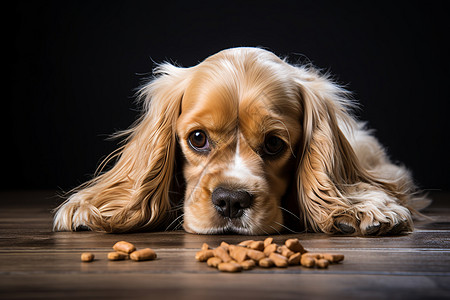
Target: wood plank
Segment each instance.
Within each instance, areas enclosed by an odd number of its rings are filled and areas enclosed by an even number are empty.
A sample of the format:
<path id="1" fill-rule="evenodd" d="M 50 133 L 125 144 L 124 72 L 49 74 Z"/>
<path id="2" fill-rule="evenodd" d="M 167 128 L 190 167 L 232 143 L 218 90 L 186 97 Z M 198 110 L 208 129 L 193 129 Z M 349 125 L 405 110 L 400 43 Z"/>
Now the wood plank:
<path id="1" fill-rule="evenodd" d="M 449 295 L 449 282 L 447 277 L 435 276 L 408 276 L 337 274 L 253 274 L 249 273 L 235 274 L 186 274 L 182 273 L 160 274 L 111 274 L 106 275 L 97 273 L 81 274 L 68 274 L 14 275 L 3 277 L 0 285 L 1 297 L 7 299 L 105 299 L 239 299 L 447 299 Z"/>

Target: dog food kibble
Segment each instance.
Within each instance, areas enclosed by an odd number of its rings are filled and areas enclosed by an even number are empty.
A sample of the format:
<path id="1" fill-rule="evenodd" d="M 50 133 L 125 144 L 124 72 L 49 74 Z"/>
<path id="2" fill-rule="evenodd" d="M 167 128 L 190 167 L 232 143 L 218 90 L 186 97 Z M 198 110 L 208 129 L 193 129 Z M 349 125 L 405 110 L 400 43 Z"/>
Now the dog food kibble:
<path id="1" fill-rule="evenodd" d="M 276 244 L 271 244 L 267 246 L 264 249 L 264 253 L 267 257 L 268 256 L 272 253 L 277 251 L 278 245 Z"/>
<path id="2" fill-rule="evenodd" d="M 281 267 L 283 268 L 288 266 L 288 260 L 286 257 L 279 254 L 273 252 L 273 253 L 270 254 L 269 259 L 271 259 L 277 267 Z"/>
<path id="3" fill-rule="evenodd" d="M 232 260 L 228 252 L 224 247 L 220 246 L 213 250 L 213 252 L 214 256 L 218 257 L 225 263 L 227 263 L 231 261 Z"/>
<path id="4" fill-rule="evenodd" d="M 289 265 L 296 265 L 300 264 L 301 254 L 302 253 L 298 252 L 296 253 L 295 253 L 288 258 L 288 261 Z"/>
<path id="5" fill-rule="evenodd" d="M 253 269 L 256 265 L 255 261 L 251 259 L 247 260 L 246 260 L 240 263 L 241 267 L 242 265 L 243 270 L 248 270 Z"/>
<path id="6" fill-rule="evenodd" d="M 265 239 L 264 242 L 264 247 L 266 247 L 273 243 L 273 238 L 269 237 Z"/>
<path id="7" fill-rule="evenodd" d="M 289 239 L 285 241 L 285 246 L 290 250 L 294 252 L 298 252 L 302 253 L 302 254 L 306 252 L 303 247 L 300 243 L 298 239 Z"/>
<path id="8" fill-rule="evenodd" d="M 225 242 L 222 242 L 220 245 L 221 247 L 228 251 L 229 249 L 229 244 Z"/>
<path id="9" fill-rule="evenodd" d="M 157 258 L 157 255 L 155 251 L 149 248 L 142 249 L 137 251 L 136 248 L 133 244 L 125 241 L 119 241 L 113 245 L 114 252 L 109 252 L 107 255 L 107 259 L 111 261 L 116 261 L 129 259 L 129 258 L 135 261 L 142 261 L 153 260 Z M 89 262 L 94 260 L 94 255 L 91 253 L 83 253 L 81 256 L 81 260 L 85 262 Z M 212 251 L 207 244 L 203 244 L 201 252 L 206 251 L 210 251 L 212 255 L 201 261 L 206 261 L 208 258 L 213 256 Z"/>
<path id="10" fill-rule="evenodd" d="M 135 251 L 136 249 L 136 247 L 132 244 L 128 242 L 124 241 L 118 241 L 113 247 L 114 250 L 118 252 L 121 252 L 129 254 Z"/>
<path id="11" fill-rule="evenodd" d="M 269 268 L 273 266 L 274 264 L 274 262 L 269 258 L 264 258 L 258 261 L 259 266 L 263 267 L 264 268 Z"/>
<path id="12" fill-rule="evenodd" d="M 149 248 L 145 248 L 145 249 L 138 250 L 133 252 L 130 254 L 130 258 L 135 261 L 139 261 L 152 260 L 156 259 L 157 255 L 156 255 L 155 251 Z"/>
<path id="13" fill-rule="evenodd" d="M 209 258 L 214 257 L 214 251 L 210 249 L 206 250 L 202 250 L 198 252 L 197 252 L 195 257 L 197 261 L 203 262 L 207 261 Z"/>
<path id="14" fill-rule="evenodd" d="M 91 262 L 93 261 L 95 257 L 94 254 L 90 253 L 82 253 L 81 256 L 81 261 L 86 262 Z"/>
<path id="15" fill-rule="evenodd" d="M 324 259 L 316 259 L 315 264 L 318 268 L 328 268 L 329 262 L 328 260 Z"/>
<path id="16" fill-rule="evenodd" d="M 344 260 L 344 255 L 340 254 L 322 254 L 321 257 L 322 258 L 327 260 L 332 263 L 337 263 L 343 260 Z"/>
<path id="17" fill-rule="evenodd" d="M 310 256 L 302 255 L 300 262 L 302 266 L 310 268 L 315 266 L 315 258 Z"/>
<path id="18" fill-rule="evenodd" d="M 261 260 L 261 259 L 266 257 L 266 255 L 261 251 L 250 249 L 247 250 L 247 255 L 249 258 L 254 260 L 257 261 Z"/>
<path id="19" fill-rule="evenodd" d="M 247 241 L 243 241 L 237 245 L 240 246 L 247 247 L 249 245 L 253 242 L 255 241 L 252 240 L 245 240 Z"/>
<path id="20" fill-rule="evenodd" d="M 232 245 L 230 245 L 229 248 L 229 253 L 231 257 L 239 263 L 244 261 L 247 260 L 248 256 L 247 255 L 247 249 L 243 247 Z"/>
<path id="21" fill-rule="evenodd" d="M 240 264 L 232 262 L 227 262 L 229 263 L 224 262 L 222 263 L 220 263 L 217 268 L 218 268 L 219 271 L 226 272 L 238 272 L 242 271 L 242 267 Z"/>
<path id="22" fill-rule="evenodd" d="M 344 255 L 340 254 L 320 253 L 310 253 L 305 250 L 298 239 L 288 239 L 281 245 L 274 243 L 273 238 L 269 237 L 263 241 L 247 240 L 235 245 L 222 242 L 217 248 L 212 248 L 206 243 L 203 244 L 200 251 L 196 253 L 195 259 L 201 262 L 207 262 L 208 266 L 216 268 L 223 272 L 239 272 L 243 270 L 250 270 L 258 266 L 262 268 L 270 268 L 275 266 L 281 268 L 285 268 L 289 266 L 301 265 L 302 267 L 311 268 L 315 267 L 325 269 L 331 264 L 335 264 L 344 260 Z"/>
<path id="23" fill-rule="evenodd" d="M 207 264 L 208 266 L 217 268 L 220 263 L 222 263 L 222 260 L 220 258 L 216 257 L 211 257 L 207 260 Z"/>
<path id="24" fill-rule="evenodd" d="M 115 261 L 120 260 L 124 260 L 129 258 L 129 255 L 125 253 L 121 252 L 109 252 L 107 256 L 108 260 Z"/>
<path id="25" fill-rule="evenodd" d="M 284 256 L 288 258 L 294 254 L 294 252 L 289 249 L 286 245 L 282 245 L 284 246 L 278 247 L 277 252 Z"/>
<path id="26" fill-rule="evenodd" d="M 262 241 L 255 241 L 251 243 L 248 246 L 248 248 L 255 250 L 263 251 L 265 247 L 264 246 L 264 242 Z"/>

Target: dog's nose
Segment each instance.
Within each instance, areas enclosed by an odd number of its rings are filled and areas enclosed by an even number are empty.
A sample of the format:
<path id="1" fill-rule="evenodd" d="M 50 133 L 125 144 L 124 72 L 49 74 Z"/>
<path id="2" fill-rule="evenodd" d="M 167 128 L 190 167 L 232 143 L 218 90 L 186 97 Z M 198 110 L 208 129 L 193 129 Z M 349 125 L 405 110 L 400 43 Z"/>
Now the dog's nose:
<path id="1" fill-rule="evenodd" d="M 245 191 L 239 190 L 232 190 L 221 187 L 218 187 L 213 191 L 212 196 L 212 202 L 217 210 L 222 216 L 230 218 L 236 218 L 241 217 L 245 209 L 250 207 L 253 198 L 251 194 Z"/>

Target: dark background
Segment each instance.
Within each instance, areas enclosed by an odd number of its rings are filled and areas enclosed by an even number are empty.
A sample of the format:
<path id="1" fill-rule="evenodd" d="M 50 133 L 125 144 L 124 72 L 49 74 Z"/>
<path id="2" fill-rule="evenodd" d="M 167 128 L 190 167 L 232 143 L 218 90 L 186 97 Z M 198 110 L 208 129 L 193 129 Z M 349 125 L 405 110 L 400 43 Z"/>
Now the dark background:
<path id="1" fill-rule="evenodd" d="M 134 91 L 151 72 L 155 62 L 172 61 L 184 66 L 192 66 L 217 51 L 234 46 L 262 46 L 282 56 L 288 55 L 293 62 L 309 62 L 333 73 L 338 81 L 351 90 L 362 105 L 358 116 L 376 130 L 376 135 L 387 148 L 393 160 L 402 162 L 412 170 L 419 185 L 426 190 L 449 190 L 448 127 L 449 30 L 447 9 L 431 2 L 363 1 L 149 1 L 15 1 L 4 13 L 3 27 L 6 52 L 3 57 L 7 79 L 5 87 L 2 148 L 7 155 L 3 156 L 1 189 L 71 189 L 91 177 L 102 158 L 115 149 L 119 141 L 104 141 L 111 133 L 128 128 L 138 115 L 138 108 L 134 102 Z"/>

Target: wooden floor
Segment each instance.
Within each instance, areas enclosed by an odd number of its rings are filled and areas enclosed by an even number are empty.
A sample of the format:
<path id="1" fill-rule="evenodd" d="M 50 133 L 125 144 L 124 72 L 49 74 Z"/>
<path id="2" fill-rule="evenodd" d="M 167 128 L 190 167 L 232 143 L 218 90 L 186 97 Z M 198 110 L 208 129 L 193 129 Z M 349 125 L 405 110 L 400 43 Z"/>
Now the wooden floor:
<path id="1" fill-rule="evenodd" d="M 424 212 L 432 219 L 417 222 L 415 232 L 405 236 L 364 238 L 313 234 L 292 234 L 273 236 L 276 243 L 289 238 L 298 237 L 306 249 L 313 251 L 344 253 L 346 258 L 342 264 L 334 265 L 325 270 L 309 269 L 298 266 L 285 269 L 259 269 L 231 274 L 220 272 L 194 260 L 194 256 L 204 242 L 216 247 L 222 241 L 237 243 L 249 237 L 233 235 L 217 236 L 194 235 L 179 231 L 117 235 L 91 232 L 51 232 L 52 216 L 50 212 L 59 202 L 53 192 L 40 191 L 36 192 L 0 192 L 0 299 L 7 299 L 83 299 L 87 298 L 168 299 L 358 299 L 450 299 L 450 194 L 434 194 L 434 204 Z M 126 240 L 134 243 L 138 248 L 151 247 L 158 253 L 158 260 L 143 262 L 124 261 L 110 262 L 105 257 L 117 240 Z M 97 259 L 91 263 L 80 263 L 80 254 L 87 251 L 95 253 Z"/>

